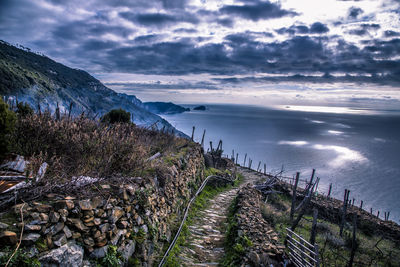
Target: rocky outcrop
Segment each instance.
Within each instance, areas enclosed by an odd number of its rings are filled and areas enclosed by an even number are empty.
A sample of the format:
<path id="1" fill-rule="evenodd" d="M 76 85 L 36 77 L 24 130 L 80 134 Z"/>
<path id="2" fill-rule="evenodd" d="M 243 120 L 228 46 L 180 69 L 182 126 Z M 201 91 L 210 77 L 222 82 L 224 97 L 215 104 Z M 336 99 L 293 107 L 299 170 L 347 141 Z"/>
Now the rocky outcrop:
<path id="1" fill-rule="evenodd" d="M 28 250 L 36 247 L 41 253 L 36 256 L 44 266 L 82 266 L 82 260 L 89 259 L 101 259 L 106 255 L 110 246 L 116 246 L 126 265 L 130 258 L 136 262 L 153 266 L 162 251 L 164 246 L 169 244 L 173 232 L 173 228 L 190 198 L 203 180 L 204 161 L 200 146 L 192 144 L 185 148 L 178 154 L 171 156 L 167 159 L 161 158 L 154 162 L 155 167 L 162 165 L 166 167 L 144 178 L 139 177 L 129 178 L 124 178 L 122 184 L 111 184 L 104 181 L 93 184 L 98 190 L 98 194 L 90 198 L 81 199 L 77 196 L 65 196 L 51 193 L 47 198 L 33 202 L 18 204 L 13 207 L 11 212 L 0 215 L 0 219 L 3 223 L 0 235 L 1 242 L 0 247 L 5 244 L 13 245 L 17 243 L 21 229 L 23 228 L 22 246 Z M 10 222 L 13 217 L 14 225 Z"/>
<path id="2" fill-rule="evenodd" d="M 245 254 L 242 260 L 244 265 L 259 266 L 279 266 L 279 263 L 283 261 L 285 246 L 279 242 L 278 235 L 270 224 L 262 217 L 260 209 L 262 201 L 261 193 L 255 189 L 249 184 L 240 190 L 237 197 L 237 210 L 235 214 L 235 218 L 237 225 L 237 234 L 238 238 L 246 239 L 250 241 L 245 251 Z"/>
<path id="3" fill-rule="evenodd" d="M 69 243 L 64 245 L 63 245 L 56 249 L 54 249 L 46 253 L 42 256 L 39 259 L 43 267 L 49 267 L 58 266 L 62 267 L 77 266 L 81 266 L 83 261 L 84 250 L 80 246 L 73 243 Z"/>

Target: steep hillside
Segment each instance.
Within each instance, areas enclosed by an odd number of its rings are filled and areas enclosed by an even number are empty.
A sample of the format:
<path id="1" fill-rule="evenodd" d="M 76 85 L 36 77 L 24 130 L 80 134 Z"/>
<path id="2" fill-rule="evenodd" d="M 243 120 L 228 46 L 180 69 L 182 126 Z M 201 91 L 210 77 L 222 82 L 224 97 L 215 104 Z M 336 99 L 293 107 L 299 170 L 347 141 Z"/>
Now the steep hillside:
<path id="1" fill-rule="evenodd" d="M 36 108 L 40 105 L 41 109 L 46 109 L 55 110 L 57 103 L 59 104 L 61 112 L 67 111 L 71 103 L 73 103 L 72 113 L 77 115 L 83 112 L 89 115 L 98 117 L 112 109 L 117 108 L 122 108 L 133 114 L 133 121 L 139 125 L 148 126 L 156 124 L 159 129 L 164 127 L 177 133 L 183 135 L 162 118 L 146 109 L 141 101 L 134 96 L 117 93 L 103 85 L 102 83 L 84 71 L 70 68 L 54 61 L 47 57 L 33 53 L 28 50 L 20 49 L 0 40 L 0 94 L 4 96 L 13 98 L 17 97 L 19 101 L 27 102 Z"/>

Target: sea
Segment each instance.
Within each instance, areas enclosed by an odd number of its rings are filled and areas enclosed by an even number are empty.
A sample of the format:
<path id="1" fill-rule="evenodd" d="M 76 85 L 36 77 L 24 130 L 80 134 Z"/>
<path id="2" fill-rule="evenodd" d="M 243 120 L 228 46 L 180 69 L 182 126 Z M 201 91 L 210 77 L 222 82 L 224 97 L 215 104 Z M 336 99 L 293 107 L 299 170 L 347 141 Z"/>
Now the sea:
<path id="1" fill-rule="evenodd" d="M 300 171 L 300 179 L 310 179 L 312 168 L 316 170 L 315 175 L 320 178 L 318 193 L 326 195 L 332 182 L 332 196 L 338 199 L 343 199 L 345 188 L 350 190 L 350 199 L 354 199 L 354 205 L 359 206 L 362 199 L 364 210 L 371 211 L 376 215 L 380 211 L 380 217 L 384 218 L 384 212 L 390 212 L 390 219 L 400 224 L 400 113 L 396 111 L 389 111 L 343 112 L 339 109 L 326 112 L 322 109 L 305 110 L 288 107 L 281 108 L 240 105 L 226 105 L 206 104 L 206 111 L 194 111 L 162 116 L 179 130 L 191 137 L 193 125 L 195 129 L 194 136 L 195 141 L 200 142 L 205 129 L 205 151 L 210 147 L 210 140 L 215 148 L 222 139 L 224 154 L 229 156 L 238 154 L 238 163 L 243 165 L 245 155 L 247 154 L 246 166 L 248 166 L 248 158 L 252 159 L 252 168 L 256 170 L 259 165 L 263 172 L 265 163 L 267 172 L 277 174 L 283 170 L 283 175 L 291 177 Z M 181 105 L 187 107 L 192 108 L 197 105 Z"/>

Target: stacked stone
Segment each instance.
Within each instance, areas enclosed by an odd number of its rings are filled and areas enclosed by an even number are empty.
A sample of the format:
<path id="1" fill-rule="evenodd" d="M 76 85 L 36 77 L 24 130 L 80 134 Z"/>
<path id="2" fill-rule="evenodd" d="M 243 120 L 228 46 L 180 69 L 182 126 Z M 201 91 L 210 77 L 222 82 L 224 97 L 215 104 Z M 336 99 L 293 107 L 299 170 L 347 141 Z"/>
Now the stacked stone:
<path id="1" fill-rule="evenodd" d="M 262 197 L 260 193 L 249 184 L 241 189 L 238 194 L 236 219 L 238 227 L 238 238 L 245 236 L 252 242 L 252 246 L 246 248 L 246 253 L 244 259 L 244 265 L 249 264 L 255 266 L 279 266 L 279 263 L 283 261 L 284 252 L 285 246 L 279 242 L 278 235 L 267 221 L 263 219 L 260 209 L 262 201 Z"/>
<path id="2" fill-rule="evenodd" d="M 19 221 L 14 225 L 0 224 L 0 246 L 14 246 L 19 241 L 19 231 L 23 226 L 22 246 L 36 249 L 35 256 L 44 264 L 49 261 L 53 262 L 65 260 L 65 256 L 69 251 L 75 255 L 81 254 L 81 260 L 92 258 L 101 258 L 105 256 L 109 245 L 116 246 L 126 262 L 132 255 L 143 263 L 151 264 L 162 248 L 163 242 L 171 240 L 171 217 L 176 217 L 181 212 L 187 201 L 195 190 L 189 187 L 190 184 L 200 184 L 203 179 L 202 175 L 204 164 L 199 147 L 195 147 L 176 160 L 175 164 L 167 168 L 162 177 L 131 178 L 127 184 L 117 185 L 101 184 L 103 193 L 89 199 L 78 199 L 78 196 L 69 196 L 49 195 L 45 203 L 35 202 L 15 205 L 13 209 L 14 217 Z M 46 251 L 39 253 L 36 248 L 38 241 L 42 244 Z M 142 236 L 139 243 L 136 236 L 139 232 Z M 51 255 L 64 255 L 57 260 Z M 24 217 L 24 224 L 21 220 L 21 209 Z M 153 247 L 159 247 L 159 251 L 155 251 Z M 160 186 L 160 180 L 165 181 Z"/>

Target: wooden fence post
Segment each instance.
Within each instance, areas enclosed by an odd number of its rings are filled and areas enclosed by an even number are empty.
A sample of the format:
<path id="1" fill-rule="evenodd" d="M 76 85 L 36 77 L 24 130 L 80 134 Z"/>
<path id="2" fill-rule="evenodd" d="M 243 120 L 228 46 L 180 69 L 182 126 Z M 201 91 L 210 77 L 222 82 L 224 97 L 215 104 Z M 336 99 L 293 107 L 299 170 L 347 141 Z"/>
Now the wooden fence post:
<path id="1" fill-rule="evenodd" d="M 237 166 L 238 162 L 238 153 L 236 153 L 236 161 L 235 163 Z"/>
<path id="2" fill-rule="evenodd" d="M 264 175 L 266 175 L 266 164 L 264 162 Z"/>
<path id="3" fill-rule="evenodd" d="M 212 141 L 210 141 L 210 150 L 212 154 L 213 152 Z"/>
<path id="4" fill-rule="evenodd" d="M 315 244 L 314 247 L 315 256 L 316 264 L 315 262 L 316 267 L 319 267 L 320 266 L 319 255 L 319 248 L 318 244 Z"/>
<path id="5" fill-rule="evenodd" d="M 244 159 L 243 167 L 245 167 L 246 163 L 247 154 L 246 152 Z"/>
<path id="6" fill-rule="evenodd" d="M 257 168 L 257 172 L 260 172 L 262 170 L 260 168 L 261 162 L 260 160 Z"/>
<path id="7" fill-rule="evenodd" d="M 195 126 L 193 126 L 192 131 L 191 140 L 194 141 L 194 138 Z"/>
<path id="8" fill-rule="evenodd" d="M 306 263 L 306 259 L 305 248 L 304 250 L 305 245 L 303 239 L 300 239 L 301 247 L 300 245 L 301 249 L 301 262 L 303 266 L 307 266 Z"/>
<path id="9" fill-rule="evenodd" d="M 313 219 L 311 231 L 310 242 L 313 246 L 315 244 L 316 232 L 317 221 L 318 213 L 318 209 L 314 208 L 313 211 Z"/>
<path id="10" fill-rule="evenodd" d="M 343 232 L 343 228 L 346 220 L 346 216 L 348 201 L 350 190 L 346 189 L 345 190 L 344 199 L 343 204 L 342 215 L 340 227 L 340 236 L 342 236 Z"/>
<path id="11" fill-rule="evenodd" d="M 204 141 L 206 130 L 204 129 L 201 141 L 201 145 L 204 149 Z"/>
<path id="12" fill-rule="evenodd" d="M 360 207 L 361 210 L 363 206 L 363 200 L 361 200 Z"/>
<path id="13" fill-rule="evenodd" d="M 55 112 L 56 121 L 59 121 L 61 117 L 60 114 L 59 104 L 57 100 L 57 104 Z"/>
<path id="14" fill-rule="evenodd" d="M 327 197 L 328 195 L 328 198 L 330 198 L 332 187 L 332 183 L 330 183 L 328 193 Z"/>
<path id="15" fill-rule="evenodd" d="M 293 188 L 292 197 L 292 201 L 290 215 L 290 221 L 293 222 L 294 213 L 295 209 L 296 196 L 298 183 L 300 175 L 300 172 L 297 172 L 296 174 L 295 183 Z"/>
<path id="16" fill-rule="evenodd" d="M 70 104 L 68 114 L 68 121 L 71 117 L 72 109 L 73 105 L 73 102 L 70 102 Z"/>
<path id="17" fill-rule="evenodd" d="M 356 248 L 357 248 L 356 243 L 356 238 L 357 220 L 357 215 L 355 212 L 353 215 L 353 225 L 352 242 L 351 253 L 348 265 L 348 267 L 352 267 L 354 259 Z"/>

